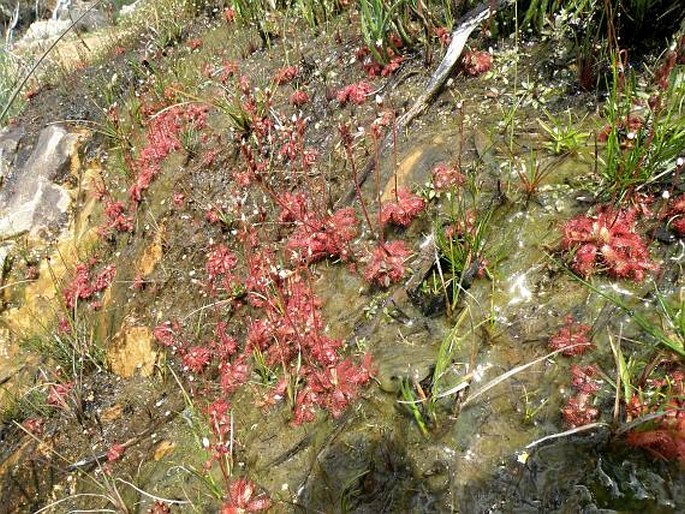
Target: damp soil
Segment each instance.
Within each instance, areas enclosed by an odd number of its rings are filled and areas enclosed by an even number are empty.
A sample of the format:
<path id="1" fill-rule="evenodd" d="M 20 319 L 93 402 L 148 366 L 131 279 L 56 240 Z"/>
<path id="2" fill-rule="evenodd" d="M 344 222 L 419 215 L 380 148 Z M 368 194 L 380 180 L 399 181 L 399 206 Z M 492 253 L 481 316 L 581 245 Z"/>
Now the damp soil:
<path id="1" fill-rule="evenodd" d="M 395 183 L 428 193 L 435 164 L 458 161 L 470 180 L 469 206 L 491 215 L 485 240 L 489 274 L 469 281 L 468 287 L 446 291 L 429 287 L 437 272 L 430 237 L 455 207 L 447 194 L 431 200 L 430 209 L 408 229 L 389 229 L 386 238 L 407 240 L 414 252 L 406 280 L 386 290 L 368 286 L 354 265 L 324 261 L 313 267 L 311 281 L 321 301 L 328 335 L 344 340 L 344 352 L 370 352 L 376 367 L 374 380 L 338 418 L 320 412 L 313 422 L 295 426 L 286 401 L 267 409 L 256 407 L 264 392 L 257 375 L 232 397 L 235 474 L 246 474 L 273 499 L 273 512 L 675 512 L 685 509 L 685 479 L 678 466 L 626 448 L 609 424 L 526 448 L 532 442 L 565 429 L 559 411 L 569 391 L 568 362 L 557 355 L 529 368 L 464 406 L 468 396 L 492 379 L 548 353 L 546 342 L 569 314 L 592 323 L 597 349 L 591 359 L 615 374 L 607 334 L 631 331 L 628 317 L 614 305 L 597 296 L 564 271 L 557 251 L 562 223 L 585 210 L 593 175 L 593 148 L 589 144 L 570 157 L 546 154 L 535 94 L 520 104 L 515 142 L 499 124 L 515 100 L 505 80 L 507 70 L 475 78 L 456 74 L 429 111 L 398 136 L 396 147 L 384 155 L 375 174 L 363 185 L 362 196 L 371 206 L 379 192 L 389 199 Z M 54 502 L 53 512 L 112 507 L 111 497 L 118 495 L 131 512 L 147 512 L 156 497 L 173 500 L 171 512 L 217 512 L 221 504 L 221 476 L 215 466 L 207 471 L 209 430 L 204 414 L 212 384 L 185 377 L 175 353 L 155 346 L 151 376 L 116 377 L 108 364 L 84 366 L 78 393 L 60 408 L 26 404 L 0 427 L 0 477 L 4 512 L 34 512 Z M 150 57 L 142 48 L 90 69 L 67 85 L 44 87 L 15 122 L 33 134 L 55 120 L 75 120 L 89 128 L 104 124 L 103 110 L 74 96 L 99 98 L 92 88 L 118 73 L 115 97 L 124 101 L 152 73 L 176 91 L 195 83 L 200 98 L 213 93 L 200 79 L 203 65 L 235 60 L 254 83 L 266 83 L 277 68 L 296 63 L 308 72 L 300 79 L 313 99 L 301 109 L 308 122 L 305 140 L 320 153 L 317 173 L 308 178 L 320 194 L 322 206 L 331 209 L 351 184 L 336 128 L 341 121 L 367 128 L 384 107 L 402 112 L 418 94 L 430 75 L 419 54 L 410 56 L 394 77 L 378 79 L 379 101 L 341 109 L 331 97 L 337 89 L 365 77 L 360 65 L 351 64 L 360 37 L 349 31 L 349 20 L 341 19 L 323 34 L 294 26 L 265 50 L 253 32 L 204 20 L 188 34 L 203 38 L 199 52 L 181 43 Z M 230 319 L 241 338 L 250 319 L 245 311 L 226 311 L 224 298 L 211 295 L 205 283 L 206 253 L 218 242 L 235 243 L 237 224 L 231 218 L 210 224 L 207 211 L 228 208 L 235 199 L 227 196 L 239 158 L 234 135 L 220 110 L 210 103 L 208 125 L 199 154 L 183 149 L 171 155 L 137 210 L 132 231 L 98 243 L 93 251 L 102 261 L 116 264 L 118 272 L 98 311 L 82 310 L 87 332 L 106 354 L 126 327 L 154 327 L 167 320 L 180 320 L 187 336 L 199 341 L 211 339 L 216 321 Z M 402 394 L 402 384 L 430 391 L 441 345 L 464 312 L 469 314 L 452 352 L 442 386 L 447 390 L 469 376 L 469 386 L 436 402 L 431 414 L 418 404 L 428 428 L 423 432 Z M 118 167 L 117 150 L 96 129 L 84 152 L 86 161 L 101 163 L 101 178 L 116 195 L 124 195 L 132 179 Z M 548 87 L 546 105 L 572 109 L 576 118 L 596 117 L 599 100 L 563 80 Z M 535 152 L 551 171 L 534 194 L 526 197 L 518 185 L 518 176 L 500 163 Z M 665 270 L 657 281 L 661 292 L 676 292 L 684 285 L 680 270 L 681 242 L 656 245 L 652 249 Z M 25 391 L 67 375 L 48 357 L 32 357 L 20 372 Z M 541 82 L 551 77 L 544 44 L 520 51 L 519 73 Z M 650 284 L 620 283 L 621 291 L 636 305 L 649 300 Z M 287 99 L 292 89 L 286 86 L 275 95 L 272 110 L 285 117 L 295 114 Z M 357 132 L 354 156 L 363 164 L 374 152 L 364 132 Z M 495 66 L 505 70 L 512 43 L 495 45 Z M 107 453 L 114 442 L 126 446 L 122 458 L 108 463 Z M 283 228 L 264 225 L 265 238 L 284 239 Z M 85 206 L 95 186 L 84 184 L 76 205 Z M 22 421 L 42 418 L 40 432 L 20 428 Z M 614 398 L 606 391 L 599 409 L 611 413 Z M 101 206 L 82 222 L 98 227 Z M 600 277 L 596 287 L 611 292 L 617 286 Z M 13 290 L 9 303 L 21 304 L 23 290 Z M 201 160 L 209 151 L 217 154 L 210 164 Z M 359 238 L 372 245 L 368 227 Z M 284 180 L 279 186 L 294 189 L 298 184 Z M 23 345 L 27 359 L 37 347 Z M 142 98 L 157 85 L 141 87 Z M 252 199 L 256 210 L 266 204 Z"/>

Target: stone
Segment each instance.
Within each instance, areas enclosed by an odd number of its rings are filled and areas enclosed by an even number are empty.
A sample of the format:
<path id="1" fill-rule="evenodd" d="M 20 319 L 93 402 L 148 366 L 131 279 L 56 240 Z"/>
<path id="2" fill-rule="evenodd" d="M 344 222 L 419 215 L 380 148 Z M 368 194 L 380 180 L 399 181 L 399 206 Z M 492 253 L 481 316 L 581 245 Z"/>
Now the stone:
<path id="1" fill-rule="evenodd" d="M 154 340 L 152 332 L 148 327 L 135 325 L 134 321 L 128 321 L 114 337 L 108 350 L 108 361 L 112 372 L 123 378 L 128 378 L 138 374 L 147 378 L 153 374 L 158 355 L 154 348 Z"/>
<path id="2" fill-rule="evenodd" d="M 154 270 L 156 266 L 161 260 L 163 256 L 163 243 L 165 236 L 165 227 L 162 225 L 156 233 L 154 239 L 150 245 L 146 247 L 137 265 L 138 271 L 142 278 L 147 278 Z"/>
<path id="3" fill-rule="evenodd" d="M 40 20 L 32 23 L 29 27 L 26 32 L 17 43 L 18 46 L 25 46 L 31 43 L 53 39 L 59 36 L 70 27 L 72 21 L 62 20 Z"/>
<path id="4" fill-rule="evenodd" d="M 72 22 L 72 20 L 76 20 L 90 9 L 93 3 L 80 0 L 67 0 L 58 4 L 58 10 L 53 15 L 53 19 L 64 21 Z M 108 25 L 108 20 L 105 14 L 97 8 L 93 8 L 80 20 L 76 26 L 77 30 L 82 31 L 93 31 Z"/>
<path id="5" fill-rule="evenodd" d="M 13 167 L 17 159 L 17 153 L 19 149 L 21 141 L 24 135 L 24 130 L 19 128 L 14 128 L 6 127 L 0 131 L 0 185 Z"/>
<path id="6" fill-rule="evenodd" d="M 162 459 L 172 453 L 176 446 L 176 444 L 170 441 L 166 440 L 162 440 L 157 444 L 153 450 L 153 460 L 158 461 Z"/>
<path id="7" fill-rule="evenodd" d="M 71 134 L 58 125 L 51 125 L 41 132 L 30 156 L 24 165 L 10 170 L 5 179 L 4 187 L 0 193 L 0 239 L 8 239 L 27 232 L 36 235 L 45 230 L 55 231 L 65 226 L 67 221 L 67 214 L 71 201 L 71 196 L 65 188 L 52 182 L 62 179 L 68 172 L 72 157 L 77 151 L 78 136 Z"/>
<path id="8" fill-rule="evenodd" d="M 120 418 L 123 412 L 123 408 L 122 405 L 117 403 L 112 406 L 108 408 L 104 409 L 100 415 L 100 421 L 106 423 L 110 423 Z"/>
<path id="9" fill-rule="evenodd" d="M 141 4 L 141 0 L 137 0 L 132 3 L 126 5 L 122 5 L 119 12 L 119 16 L 123 17 L 128 16 L 129 16 L 135 12 Z"/>

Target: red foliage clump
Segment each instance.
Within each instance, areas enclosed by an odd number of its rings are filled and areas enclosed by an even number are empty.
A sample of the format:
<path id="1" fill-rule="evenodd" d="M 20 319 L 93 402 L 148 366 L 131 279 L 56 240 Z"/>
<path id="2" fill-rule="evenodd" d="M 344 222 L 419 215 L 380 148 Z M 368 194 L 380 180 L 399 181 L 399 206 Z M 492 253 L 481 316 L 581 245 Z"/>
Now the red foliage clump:
<path id="1" fill-rule="evenodd" d="M 680 236 L 685 236 L 685 194 L 680 195 L 680 196 L 673 198 L 669 204 L 666 214 L 666 218 L 668 219 L 668 225 Z"/>
<path id="2" fill-rule="evenodd" d="M 284 85 L 290 83 L 297 76 L 299 72 L 299 68 L 295 66 L 287 66 L 289 67 L 284 67 L 277 70 L 274 75 L 274 83 L 277 85 Z"/>
<path id="3" fill-rule="evenodd" d="M 156 341 L 163 346 L 168 347 L 177 347 L 181 346 L 177 339 L 180 328 L 177 322 L 165 322 L 156 326 L 153 330 L 153 335 Z"/>
<path id="4" fill-rule="evenodd" d="M 271 507 L 271 499 L 265 494 L 255 494 L 256 488 L 254 483 L 246 478 L 242 477 L 231 482 L 228 492 L 228 497 L 220 510 L 220 514 L 239 514 L 265 511 Z"/>
<path id="5" fill-rule="evenodd" d="M 463 66 L 465 73 L 471 76 L 476 76 L 489 71 L 492 65 L 492 55 L 485 51 L 469 51 L 464 53 L 463 60 Z"/>
<path id="6" fill-rule="evenodd" d="M 91 260 L 89 264 L 83 263 L 76 265 L 75 274 L 68 286 L 65 287 L 62 292 L 67 309 L 72 310 L 76 307 L 78 300 L 84 300 L 89 299 L 95 294 L 103 291 L 111 284 L 116 274 L 116 266 L 113 264 L 106 265 L 97 275 L 92 276 L 91 270 L 97 261 Z"/>
<path id="7" fill-rule="evenodd" d="M 578 393 L 568 399 L 567 403 L 562 409 L 562 414 L 565 421 L 572 428 L 588 424 L 596 420 L 599 416 L 599 410 L 591 405 L 591 395 L 583 393 Z"/>
<path id="8" fill-rule="evenodd" d="M 582 277 L 588 277 L 598 268 L 614 278 L 626 278 L 642 282 L 647 271 L 653 271 L 658 269 L 657 265 L 651 261 L 647 246 L 641 237 L 635 230 L 635 211 L 632 209 L 616 211 L 610 207 L 603 207 L 596 216 L 580 215 L 567 222 L 564 227 L 561 248 L 565 250 L 576 250 L 570 267 Z"/>
<path id="9" fill-rule="evenodd" d="M 598 374 L 598 369 L 591 365 L 580 366 L 573 364 L 570 369 L 572 381 L 571 382 L 573 387 L 580 393 L 591 395 L 596 393 L 601 387 L 601 381 L 595 378 Z"/>
<path id="10" fill-rule="evenodd" d="M 188 41 L 187 45 L 190 51 L 194 51 L 197 50 L 202 47 L 202 40 L 198 38 L 196 38 Z"/>
<path id="11" fill-rule="evenodd" d="M 626 442 L 631 446 L 645 449 L 658 458 L 669 460 L 676 460 L 685 464 L 685 374 L 682 370 L 678 369 L 666 375 L 665 379 L 648 380 L 649 395 L 636 394 L 631 398 L 631 402 L 626 407 L 626 411 L 630 417 L 645 416 L 654 413 L 662 413 L 661 417 L 639 429 L 633 429 L 626 436 Z"/>
<path id="12" fill-rule="evenodd" d="M 301 89 L 297 89 L 291 94 L 290 99 L 290 103 L 297 107 L 304 105 L 309 102 L 309 96 L 306 91 Z"/>
<path id="13" fill-rule="evenodd" d="M 444 164 L 439 164 L 432 170 L 434 188 L 438 191 L 446 191 L 462 185 L 465 183 L 465 177 L 457 168 L 448 166 Z"/>
<path id="14" fill-rule="evenodd" d="M 221 83 L 225 85 L 238 71 L 238 64 L 234 61 L 227 61 L 222 64 L 219 76 Z"/>
<path id="15" fill-rule="evenodd" d="M 56 383 L 51 385 L 48 392 L 47 400 L 47 404 L 51 406 L 60 407 L 66 407 L 66 398 L 72 390 L 73 386 L 73 382 L 67 382 L 65 383 Z"/>
<path id="16" fill-rule="evenodd" d="M 621 120 L 616 126 L 609 124 L 606 125 L 598 135 L 598 141 L 602 142 L 606 142 L 613 131 L 616 130 L 622 148 L 626 148 L 632 144 L 631 142 L 643 126 L 644 122 L 641 118 L 635 115 L 629 115 L 625 120 Z"/>
<path id="17" fill-rule="evenodd" d="M 367 97 L 373 89 L 369 83 L 362 81 L 358 83 L 346 86 L 337 92 L 336 97 L 337 101 L 342 105 L 351 102 L 359 105 L 364 103 Z"/>
<path id="18" fill-rule="evenodd" d="M 230 404 L 225 399 L 220 398 L 208 405 L 207 412 L 210 428 L 219 440 L 223 440 L 226 435 L 230 432 L 231 421 L 230 416 Z"/>
<path id="19" fill-rule="evenodd" d="M 249 379 L 250 371 L 246 362 L 246 358 L 244 354 L 242 354 L 233 361 L 224 361 L 219 365 L 220 377 L 220 384 L 222 391 L 226 394 L 230 394 L 236 390 L 241 385 L 245 383 Z"/>
<path id="20" fill-rule="evenodd" d="M 116 443 L 111 446 L 107 452 L 107 456 L 106 457 L 108 462 L 111 462 L 119 460 L 125 452 L 126 448 L 123 444 Z"/>
<path id="21" fill-rule="evenodd" d="M 183 352 L 182 359 L 185 369 L 196 374 L 202 373 L 209 364 L 212 358 L 212 355 L 209 349 L 203 346 L 194 346 Z"/>
<path id="22" fill-rule="evenodd" d="M 111 237 L 114 232 L 133 232 L 133 217 L 126 215 L 127 209 L 122 201 L 114 201 L 111 197 L 107 196 L 104 200 L 105 203 L 104 212 L 107 218 L 107 222 L 103 226 L 98 229 L 98 233 L 103 237 Z"/>
<path id="23" fill-rule="evenodd" d="M 307 263 L 313 263 L 328 257 L 338 257 L 344 261 L 348 260 L 352 257 L 351 242 L 358 234 L 358 221 L 353 208 L 342 208 L 332 214 L 319 217 L 314 214 L 306 215 L 289 239 L 286 247 L 291 252 L 295 261 Z"/>
<path id="24" fill-rule="evenodd" d="M 548 347 L 553 351 L 568 348 L 561 353 L 566 356 L 574 356 L 583 354 L 594 347 L 589 337 L 591 329 L 589 325 L 576 322 L 571 315 L 565 317 L 565 325 L 553 336 L 548 340 Z"/>
<path id="25" fill-rule="evenodd" d="M 170 153 L 181 148 L 180 134 L 184 128 L 191 127 L 196 130 L 204 128 L 208 112 L 207 107 L 192 104 L 188 105 L 178 105 L 161 111 L 149 119 L 146 132 L 147 138 L 147 144 L 141 151 L 134 164 L 138 172 L 135 183 L 130 187 L 129 194 L 132 201 L 137 204 L 142 200 L 142 195 L 149 187 L 152 182 L 161 172 L 161 163 Z"/>
<path id="26" fill-rule="evenodd" d="M 214 290 L 216 279 L 222 277 L 222 286 L 225 291 L 230 292 L 235 284 L 235 277 L 233 272 L 238 262 L 234 254 L 223 244 L 219 244 L 209 252 L 207 256 L 206 269 L 210 286 L 210 290 Z"/>
<path id="27" fill-rule="evenodd" d="M 298 424 L 314 420 L 317 406 L 326 408 L 334 417 L 339 417 L 347 407 L 358 395 L 358 389 L 369 381 L 373 373 L 370 355 L 366 354 L 362 362 L 359 366 L 349 359 L 343 360 L 335 366 L 320 371 L 306 370 L 307 384 L 298 396 L 295 412 L 294 423 Z"/>
<path id="28" fill-rule="evenodd" d="M 221 363 L 227 361 L 237 352 L 238 346 L 237 341 L 227 333 L 227 324 L 224 322 L 218 322 L 216 325 L 215 334 L 216 338 L 210 342 L 209 347 Z"/>
<path id="29" fill-rule="evenodd" d="M 366 357 L 360 366 L 348 359 L 343 361 L 338 353 L 343 341 L 326 336 L 320 301 L 305 282 L 296 274 L 289 278 L 275 282 L 261 294 L 266 297 L 262 305 L 264 317 L 253 321 L 249 327 L 245 354 L 258 349 L 263 353 L 265 364 L 270 367 L 284 367 L 297 374 L 302 385 L 298 391 L 293 422 L 297 424 L 312 420 L 318 409 L 325 409 L 336 417 L 357 395 L 357 389 L 369 380 L 371 372 L 370 358 Z M 241 374 L 242 370 L 231 367 L 229 377 L 224 379 L 225 370 L 222 370 L 222 387 L 227 393 L 248 378 L 246 374 Z M 277 386 L 272 401 L 282 399 L 284 390 Z"/>
<path id="30" fill-rule="evenodd" d="M 677 460 L 682 463 L 685 463 L 685 430 L 678 431 L 665 429 L 657 429 L 643 431 L 631 430 L 626 436 L 626 442 L 631 446 L 647 450 L 656 457 L 666 460 Z"/>
<path id="31" fill-rule="evenodd" d="M 236 17 L 236 13 L 234 9 L 230 7 L 228 7 L 224 10 L 223 17 L 224 15 L 224 20 L 228 23 L 232 23 L 234 22 Z"/>
<path id="32" fill-rule="evenodd" d="M 449 31 L 444 27 L 434 27 L 434 33 L 437 38 L 442 46 L 447 47 L 451 42 L 451 35 Z"/>
<path id="33" fill-rule="evenodd" d="M 393 74 L 401 65 L 404 60 L 404 56 L 399 55 L 391 58 L 388 64 L 383 67 L 381 71 L 381 76 L 387 77 Z"/>
<path id="34" fill-rule="evenodd" d="M 426 205 L 422 198 L 405 188 L 400 188 L 397 192 L 396 201 L 387 203 L 382 206 L 380 217 L 383 227 L 389 223 L 399 226 L 406 227 L 425 209 Z"/>
<path id="35" fill-rule="evenodd" d="M 380 244 L 374 249 L 371 256 L 371 260 L 364 273 L 364 277 L 367 282 L 379 285 L 383 287 L 387 287 L 392 283 L 399 281 L 405 275 L 405 270 L 404 261 L 412 254 L 403 241 L 393 241 Z"/>
<path id="36" fill-rule="evenodd" d="M 281 209 L 278 218 L 279 222 L 286 223 L 294 222 L 300 220 L 304 220 L 307 211 L 306 204 L 306 196 L 302 193 L 295 193 L 285 192 L 280 199 L 279 202 Z"/>

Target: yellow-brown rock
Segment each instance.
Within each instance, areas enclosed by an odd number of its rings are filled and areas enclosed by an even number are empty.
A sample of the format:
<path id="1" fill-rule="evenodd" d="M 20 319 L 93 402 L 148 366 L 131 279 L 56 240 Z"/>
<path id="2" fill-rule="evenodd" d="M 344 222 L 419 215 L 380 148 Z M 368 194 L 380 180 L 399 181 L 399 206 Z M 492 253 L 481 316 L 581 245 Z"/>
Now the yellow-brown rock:
<path id="1" fill-rule="evenodd" d="M 125 323 L 122 328 L 114 337 L 108 350 L 108 360 L 111 370 L 119 376 L 126 378 L 139 374 L 146 377 L 153 374 L 158 354 L 155 350 L 152 331 L 148 327 L 136 326 L 132 323 Z"/>

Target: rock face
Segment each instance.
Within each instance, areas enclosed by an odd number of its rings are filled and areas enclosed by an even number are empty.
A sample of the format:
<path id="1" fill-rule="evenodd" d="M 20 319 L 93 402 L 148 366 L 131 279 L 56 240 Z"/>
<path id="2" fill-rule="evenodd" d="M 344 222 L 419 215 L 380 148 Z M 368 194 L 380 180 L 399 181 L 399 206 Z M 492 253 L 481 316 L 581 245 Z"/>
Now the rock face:
<path id="1" fill-rule="evenodd" d="M 0 183 L 4 182 L 5 178 L 9 173 L 11 168 L 14 166 L 20 142 L 24 135 L 23 129 L 8 127 L 0 131 Z"/>
<path id="2" fill-rule="evenodd" d="M 53 20 L 67 21 L 71 23 L 71 20 L 76 20 L 90 9 L 94 2 L 93 1 L 73 0 L 60 0 L 57 4 L 55 11 L 53 13 Z M 98 8 L 93 8 L 86 15 L 77 25 L 78 30 L 92 31 L 103 27 L 108 24 L 108 20 L 104 13 Z"/>
<path id="3" fill-rule="evenodd" d="M 29 27 L 17 43 L 18 46 L 26 46 L 38 42 L 50 42 L 63 33 L 81 16 L 88 12 L 76 25 L 75 29 L 80 32 L 96 30 L 109 25 L 109 19 L 102 11 L 97 8 L 87 11 L 94 3 L 80 0 L 66 1 L 57 1 L 51 19 L 34 21 Z"/>
<path id="4" fill-rule="evenodd" d="M 143 377 L 152 376 L 158 353 L 154 349 L 154 343 L 152 331 L 148 327 L 135 325 L 132 321 L 128 321 L 114 337 L 108 350 L 108 361 L 112 371 L 119 376 L 126 378 L 133 376 L 138 373 Z"/>
<path id="5" fill-rule="evenodd" d="M 60 36 L 71 24 L 71 22 L 67 20 L 40 20 L 31 24 L 18 43 L 19 45 L 23 45 L 34 42 L 44 40 L 48 40 Z"/>
<path id="6" fill-rule="evenodd" d="M 71 198 L 67 190 L 53 182 L 62 178 L 68 170 L 72 156 L 76 154 L 78 137 L 59 126 L 53 124 L 42 131 L 31 155 L 23 165 L 14 161 L 19 142 L 7 134 L 0 136 L 0 167 L 6 168 L 3 187 L 0 193 L 0 240 L 10 239 L 24 233 L 37 234 L 46 229 L 59 230 L 66 224 L 68 210 Z M 9 148 L 12 152 L 3 152 Z"/>

